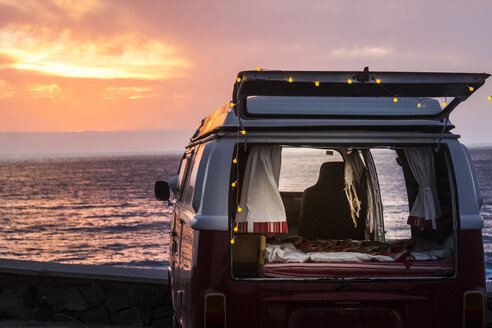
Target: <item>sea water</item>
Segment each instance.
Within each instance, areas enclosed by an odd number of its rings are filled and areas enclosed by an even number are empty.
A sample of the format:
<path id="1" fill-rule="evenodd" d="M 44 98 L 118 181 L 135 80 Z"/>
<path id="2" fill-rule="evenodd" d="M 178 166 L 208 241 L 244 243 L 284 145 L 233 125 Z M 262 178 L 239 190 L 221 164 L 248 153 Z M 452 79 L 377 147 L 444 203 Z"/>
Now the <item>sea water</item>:
<path id="1" fill-rule="evenodd" d="M 153 194 L 154 182 L 176 174 L 181 154 L 147 154 L 149 155 L 22 157 L 0 158 L 0 258 L 4 258 L 69 263 L 151 268 L 166 268 L 168 264 L 169 234 L 171 209 L 167 203 L 156 201 Z M 394 152 L 374 151 L 375 165 L 381 169 L 380 181 L 385 217 L 391 217 L 386 222 L 387 238 L 405 238 L 409 228 L 403 223 L 408 212 L 408 204 L 400 169 L 394 160 Z M 481 213 L 486 221 L 483 232 L 487 275 L 492 277 L 492 148 L 472 148 L 471 152 L 478 175 L 483 198 Z"/>

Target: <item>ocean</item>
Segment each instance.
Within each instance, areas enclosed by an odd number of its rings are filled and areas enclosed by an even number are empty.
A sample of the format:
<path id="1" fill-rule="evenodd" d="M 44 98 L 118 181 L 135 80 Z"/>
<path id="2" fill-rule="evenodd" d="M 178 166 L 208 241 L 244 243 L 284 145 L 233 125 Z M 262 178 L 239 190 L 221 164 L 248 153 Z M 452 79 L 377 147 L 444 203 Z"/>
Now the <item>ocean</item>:
<path id="1" fill-rule="evenodd" d="M 0 258 L 70 263 L 165 269 L 168 264 L 169 234 L 171 209 L 166 203 L 156 201 L 153 194 L 154 182 L 176 174 L 181 154 L 168 152 L 168 154 L 75 156 L 0 157 Z M 492 278 L 492 148 L 471 148 L 471 153 L 477 170 L 483 198 L 482 214 L 485 220 L 485 227 L 483 231 L 487 276 Z M 405 218 L 401 215 L 408 207 L 401 176 L 388 175 L 380 180 L 385 216 L 395 217 L 386 224 L 387 238 L 407 238 L 408 228 L 401 225 Z M 383 151 L 374 153 L 376 165 L 386 172 L 398 172 L 396 163 L 389 153 Z M 394 190 L 399 188 L 401 196 L 395 197 Z"/>

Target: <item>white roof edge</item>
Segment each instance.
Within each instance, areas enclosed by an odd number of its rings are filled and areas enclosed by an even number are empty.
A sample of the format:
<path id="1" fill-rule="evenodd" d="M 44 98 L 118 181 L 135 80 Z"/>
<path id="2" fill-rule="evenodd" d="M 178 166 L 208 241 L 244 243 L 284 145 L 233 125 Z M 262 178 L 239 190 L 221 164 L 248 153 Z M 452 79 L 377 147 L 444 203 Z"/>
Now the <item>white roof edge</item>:
<path id="1" fill-rule="evenodd" d="M 484 221 L 483 217 L 479 214 L 460 214 L 460 230 L 481 230 L 484 226 Z"/>
<path id="2" fill-rule="evenodd" d="M 191 220 L 190 225 L 193 229 L 198 230 L 213 230 L 228 231 L 228 217 L 220 215 L 195 215 Z"/>

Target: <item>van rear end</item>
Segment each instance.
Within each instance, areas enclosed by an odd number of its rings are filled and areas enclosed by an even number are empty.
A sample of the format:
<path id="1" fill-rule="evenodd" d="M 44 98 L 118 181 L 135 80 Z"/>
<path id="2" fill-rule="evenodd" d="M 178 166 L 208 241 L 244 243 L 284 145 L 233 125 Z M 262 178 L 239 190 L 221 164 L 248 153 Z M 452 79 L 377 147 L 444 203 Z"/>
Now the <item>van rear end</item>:
<path id="1" fill-rule="evenodd" d="M 202 122 L 186 151 L 192 167 L 181 170 L 182 192 L 178 193 L 172 231 L 176 242 L 171 263 L 173 302 L 179 326 L 188 327 L 485 327 L 485 282 L 482 234 L 483 220 L 479 213 L 481 201 L 475 172 L 467 150 L 450 131 L 449 112 L 465 97 L 454 89 L 461 78 L 465 94 L 471 81 L 476 90 L 487 76 L 438 76 L 395 74 L 348 73 L 354 89 L 343 91 L 344 72 L 322 74 L 291 72 L 243 72 L 238 76 L 234 100 Z M 457 100 L 445 105 L 432 98 L 448 89 Z M 395 87 L 406 98 L 384 93 Z M 381 92 L 379 76 L 391 82 Z M 424 93 L 423 98 L 415 98 L 412 93 Z M 324 82 L 333 88 L 318 89 Z M 289 77 L 289 81 L 278 78 L 281 73 Z M 425 88 L 421 87 L 430 77 L 431 83 Z M 314 87 L 303 80 L 314 79 Z"/>
<path id="2" fill-rule="evenodd" d="M 248 175 L 248 168 L 238 177 L 232 174 L 232 180 L 244 184 L 239 199 L 247 199 L 247 193 L 253 193 L 254 197 L 239 204 L 242 213 L 252 211 L 253 216 L 233 214 L 231 254 L 229 259 L 232 265 L 228 312 L 231 319 L 243 318 L 231 326 L 236 326 L 249 318 L 253 327 L 380 327 L 383 322 L 385 327 L 466 327 L 483 326 L 485 287 L 483 250 L 480 225 L 482 220 L 477 211 L 473 176 L 463 148 L 456 140 L 445 140 L 436 152 L 436 145 L 406 145 L 400 141 L 397 145 L 366 146 L 353 144 L 349 147 L 283 145 L 278 160 L 281 164 L 277 183 L 288 229 L 280 233 L 248 231 L 238 220 L 245 216 L 252 220 L 257 219 L 254 207 L 258 198 L 264 199 L 261 172 L 261 163 L 269 160 L 263 158 L 254 163 L 256 151 L 277 146 L 252 143 L 250 139 L 248 154 L 239 152 L 238 163 L 252 162 L 258 182 Z M 420 194 L 426 187 L 430 187 L 427 201 L 432 203 L 434 219 L 418 221 Z M 421 169 L 428 163 L 429 182 L 413 166 L 417 157 Z M 362 165 L 361 175 L 356 173 L 357 155 Z M 274 209 L 268 209 L 259 201 L 261 211 L 269 211 L 274 218 Z M 347 173 L 346 163 L 352 163 L 352 173 Z M 354 180 L 347 185 L 347 174 Z M 248 180 L 256 187 L 247 188 Z M 231 208 L 236 208 L 233 195 Z"/>

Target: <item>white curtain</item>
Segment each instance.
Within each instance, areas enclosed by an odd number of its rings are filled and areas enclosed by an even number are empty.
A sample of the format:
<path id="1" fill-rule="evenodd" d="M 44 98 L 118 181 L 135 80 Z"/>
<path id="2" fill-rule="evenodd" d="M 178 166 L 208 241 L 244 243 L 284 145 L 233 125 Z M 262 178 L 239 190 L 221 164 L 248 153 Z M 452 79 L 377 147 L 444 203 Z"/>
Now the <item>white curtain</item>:
<path id="1" fill-rule="evenodd" d="M 435 175 L 434 158 L 433 152 L 431 148 L 409 148 L 404 150 L 407 161 L 414 177 L 418 184 L 418 193 L 414 203 L 411 209 L 408 221 L 410 225 L 416 226 L 422 229 L 437 229 L 436 219 L 440 217 L 440 205 L 437 192 Z"/>
<path id="2" fill-rule="evenodd" d="M 256 146 L 251 149 L 242 181 L 242 188 L 241 197 L 239 205 L 242 211 L 237 213 L 236 218 L 240 232 L 277 233 L 287 233 L 287 224 L 285 210 L 278 188 L 281 163 L 281 152 L 282 148 L 279 146 Z"/>

